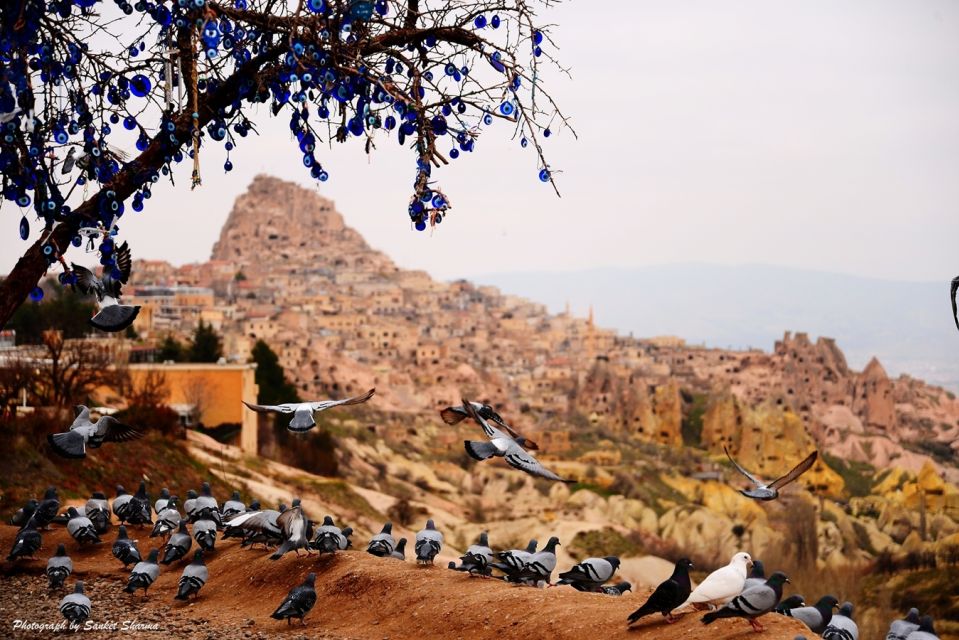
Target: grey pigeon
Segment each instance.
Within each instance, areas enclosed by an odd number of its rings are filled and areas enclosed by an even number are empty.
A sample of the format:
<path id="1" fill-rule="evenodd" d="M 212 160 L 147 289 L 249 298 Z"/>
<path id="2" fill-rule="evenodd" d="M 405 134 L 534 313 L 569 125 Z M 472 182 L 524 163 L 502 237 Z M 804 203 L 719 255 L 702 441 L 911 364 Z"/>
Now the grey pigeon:
<path id="1" fill-rule="evenodd" d="M 958 330 L 959 328 L 959 309 L 957 309 L 957 290 L 959 290 L 959 275 L 951 281 L 950 290 L 950 300 L 954 317 L 954 320 Z"/>
<path id="2" fill-rule="evenodd" d="M 48 560 L 46 567 L 46 574 L 48 578 L 50 589 L 62 588 L 65 580 L 73 572 L 73 564 L 66 551 L 65 544 L 59 544 L 55 555 Z"/>
<path id="3" fill-rule="evenodd" d="M 75 153 L 76 155 L 76 147 L 71 147 L 68 152 L 67 156 L 65 157 L 61 167 L 61 174 L 66 175 L 72 172 L 74 168 L 76 160 Z"/>
<path id="4" fill-rule="evenodd" d="M 128 593 L 133 593 L 142 588 L 145 596 L 148 589 L 158 577 L 160 572 L 159 565 L 157 564 L 158 554 L 158 549 L 152 549 L 150 552 L 146 561 L 141 561 L 135 565 L 128 579 L 128 583 L 124 590 Z"/>
<path id="5" fill-rule="evenodd" d="M 396 546 L 396 542 L 392 535 L 392 523 L 387 521 L 384 525 L 380 533 L 374 535 L 368 544 L 367 552 L 373 555 L 381 557 L 389 557 L 392 553 Z"/>
<path id="6" fill-rule="evenodd" d="M 774 572 L 763 585 L 758 585 L 748 588 L 718 610 L 707 613 L 702 619 L 703 624 L 708 625 L 718 619 L 739 617 L 746 619 L 755 631 L 760 632 L 764 630 L 762 624 L 758 622 L 758 618 L 773 611 L 781 599 L 784 584 L 790 582 L 783 572 Z"/>
<path id="7" fill-rule="evenodd" d="M 217 533 L 217 525 L 213 520 L 207 519 L 202 519 L 195 522 L 192 526 L 192 534 L 198 545 L 203 550 L 209 552 L 214 552 Z"/>
<path id="8" fill-rule="evenodd" d="M 406 557 L 405 554 L 405 550 L 407 542 L 407 538 L 403 537 L 398 542 L 394 550 L 390 553 L 389 557 L 402 561 L 405 561 Z"/>
<path id="9" fill-rule="evenodd" d="M 111 416 L 102 416 L 95 424 L 89 420 L 89 410 L 81 405 L 78 409 L 78 415 L 67 432 L 57 433 L 48 435 L 48 441 L 54 452 L 63 457 L 75 459 L 85 458 L 87 446 L 98 449 L 105 442 L 124 442 L 143 437 L 143 432 L 122 423 Z"/>
<path id="10" fill-rule="evenodd" d="M 289 551 L 296 551 L 298 556 L 300 548 L 310 550 L 310 543 L 307 532 L 308 522 L 300 504 L 300 499 L 294 499 L 293 507 L 278 516 L 277 523 L 282 532 L 283 540 L 278 549 L 269 558 L 273 560 L 277 560 Z"/>
<path id="11" fill-rule="evenodd" d="M 371 389 L 366 393 L 360 396 L 352 397 L 340 400 L 331 400 L 312 402 L 288 403 L 277 405 L 260 405 L 243 402 L 248 408 L 259 413 L 294 414 L 287 429 L 296 432 L 305 432 L 316 426 L 314 414 L 337 406 L 365 403 L 374 395 L 376 389 Z"/>
<path id="12" fill-rule="evenodd" d="M 569 585 L 579 591 L 597 592 L 605 582 L 611 579 L 619 567 L 620 561 L 618 557 L 611 556 L 602 558 L 589 558 L 575 565 L 565 572 L 559 574 L 557 585 Z"/>
<path id="13" fill-rule="evenodd" d="M 38 529 L 46 528 L 58 515 L 60 504 L 58 497 L 56 488 L 51 486 L 46 489 L 44 497 L 39 503 L 32 516 L 34 523 Z"/>
<path id="14" fill-rule="evenodd" d="M 28 557 L 34 557 L 36 552 L 40 549 L 42 541 L 39 531 L 37 530 L 35 520 L 31 517 L 23 528 L 19 530 L 17 534 L 10 552 L 7 557 L 7 561 L 14 561 L 19 558 Z"/>
<path id="15" fill-rule="evenodd" d="M 286 506 L 281 504 L 279 510 L 249 511 L 234 518 L 226 523 L 223 538 L 243 537 L 243 546 L 259 543 L 264 544 L 281 542 L 283 534 L 278 524 L 278 519 L 282 512 L 286 510 Z"/>
<path id="16" fill-rule="evenodd" d="M 76 508 L 71 507 L 67 510 L 70 518 L 67 524 L 67 531 L 79 544 L 88 543 L 100 543 L 101 541 L 91 520 L 87 517 L 79 514 Z"/>
<path id="17" fill-rule="evenodd" d="M 102 534 L 109 529 L 111 518 L 109 503 L 104 493 L 98 491 L 93 493 L 84 506 L 84 513 L 93 523 L 97 533 Z"/>
<path id="18" fill-rule="evenodd" d="M 118 531 L 118 535 L 112 546 L 112 552 L 113 556 L 122 562 L 125 569 L 128 565 L 137 563 L 142 560 L 136 540 L 129 539 L 125 525 L 120 525 Z"/>
<path id="19" fill-rule="evenodd" d="M 455 563 L 450 567 L 454 570 L 467 572 L 471 575 L 476 574 L 488 576 L 491 574 L 492 570 L 491 564 L 493 560 L 493 554 L 488 542 L 488 533 L 484 531 L 480 535 L 476 544 L 470 545 L 467 549 L 464 555 L 460 557 L 461 564 L 457 567 Z"/>
<path id="20" fill-rule="evenodd" d="M 91 601 L 84 593 L 83 581 L 77 581 L 74 592 L 64 597 L 60 602 L 58 606 L 59 610 L 66 620 L 75 624 L 81 624 L 89 618 L 91 610 Z"/>
<path id="21" fill-rule="evenodd" d="M 187 491 L 187 499 L 183 504 L 185 512 L 188 518 L 192 518 L 193 513 L 196 509 L 196 504 L 198 496 L 197 492 L 191 489 Z"/>
<path id="22" fill-rule="evenodd" d="M 530 475 L 556 481 L 571 483 L 576 481 L 564 479 L 544 467 L 534 456 L 523 449 L 524 438 L 512 438 L 488 422 L 477 413 L 472 403 L 464 398 L 463 405 L 471 416 L 482 428 L 490 442 L 484 442 L 465 440 L 464 446 L 468 455 L 476 460 L 481 461 L 494 457 L 502 457 L 509 465 Z"/>
<path id="23" fill-rule="evenodd" d="M 896 620 L 891 623 L 889 631 L 885 640 L 906 640 L 910 633 L 919 629 L 920 619 L 919 611 L 915 608 L 911 608 L 904 619 Z"/>
<path id="24" fill-rule="evenodd" d="M 245 512 L 246 510 L 246 505 L 240 500 L 240 491 L 234 491 L 230 499 L 225 502 L 222 509 L 221 516 L 222 520 L 226 521 Z"/>
<path id="25" fill-rule="evenodd" d="M 666 580 L 660 583 L 644 604 L 630 615 L 627 620 L 629 626 L 644 617 L 659 612 L 670 624 L 674 619 L 671 612 L 686 601 L 692 591 L 689 570 L 694 565 L 688 558 L 682 558 L 676 562 L 672 575 Z"/>
<path id="26" fill-rule="evenodd" d="M 352 547 L 352 543 L 351 538 L 353 531 L 352 527 L 347 527 L 342 530 L 339 542 L 339 550 L 346 550 Z"/>
<path id="27" fill-rule="evenodd" d="M 813 452 L 786 474 L 770 483 L 764 482 L 743 468 L 730 454 L 728 450 L 724 445 L 724 450 L 727 456 L 737 470 L 755 485 L 755 488 L 740 490 L 741 494 L 750 498 L 765 501 L 776 500 L 779 496 L 779 490 L 797 479 L 814 464 L 818 456 L 818 451 Z"/>
<path id="28" fill-rule="evenodd" d="M 10 524 L 15 526 L 22 527 L 27 523 L 35 512 L 39 504 L 39 501 L 35 499 L 31 499 L 13 515 L 10 520 Z"/>
<path id="29" fill-rule="evenodd" d="M 805 600 L 803 596 L 798 594 L 794 594 L 782 600 L 779 605 L 775 608 L 775 612 L 780 614 L 785 615 L 787 611 L 792 609 L 806 606 Z"/>
<path id="30" fill-rule="evenodd" d="M 113 501 L 112 508 L 114 515 L 116 515 L 121 524 L 127 522 L 127 517 L 131 511 L 131 503 L 133 499 L 132 495 L 128 493 L 122 485 L 116 485 L 116 496 Z"/>
<path id="31" fill-rule="evenodd" d="M 472 406 L 478 415 L 504 429 L 509 435 L 515 439 L 523 437 L 509 425 L 505 421 L 490 405 L 476 402 L 471 402 Z M 440 411 L 440 414 L 445 423 L 449 425 L 455 425 L 470 417 L 469 411 L 463 406 L 451 406 Z M 538 450 L 539 448 L 537 444 L 529 439 L 523 438 L 523 445 L 526 449 L 533 450 Z"/>
<path id="32" fill-rule="evenodd" d="M 195 600 L 198 596 L 198 592 L 204 585 L 208 579 L 208 570 L 203 561 L 203 550 L 196 550 L 193 561 L 186 566 L 179 580 L 177 594 L 174 599 L 181 600 L 188 600 L 189 596 L 193 595 Z"/>
<path id="33" fill-rule="evenodd" d="M 494 556 L 497 561 L 490 565 L 504 574 L 503 579 L 509 582 L 520 582 L 519 575 L 525 567 L 527 560 L 536 552 L 536 548 L 538 544 L 537 540 L 531 538 L 525 550 L 509 550 L 495 553 Z"/>
<path id="34" fill-rule="evenodd" d="M 208 482 L 203 482 L 200 494 L 196 499 L 192 509 L 188 515 L 192 523 L 202 519 L 212 520 L 219 526 L 221 521 L 218 501 L 213 497 L 211 488 Z"/>
<path id="35" fill-rule="evenodd" d="M 186 528 L 187 520 L 181 520 L 177 531 L 172 534 L 167 542 L 163 547 L 163 554 L 161 563 L 167 565 L 177 561 L 185 557 L 192 545 L 192 539 Z"/>
<path id="36" fill-rule="evenodd" d="M 821 636 L 826 640 L 859 640 L 859 633 L 858 626 L 853 619 L 854 605 L 849 602 L 845 602 L 840 607 L 838 613 L 834 615 Z"/>
<path id="37" fill-rule="evenodd" d="M 429 519 L 426 524 L 425 528 L 417 533 L 415 537 L 415 550 L 417 562 L 421 564 L 433 564 L 434 559 L 441 549 L 443 541 L 443 534 L 436 529 L 433 519 Z"/>
<path id="38" fill-rule="evenodd" d="M 765 584 L 766 578 L 763 564 L 761 560 L 755 560 L 754 558 L 752 568 L 745 582 L 743 591 L 754 586 Z"/>
<path id="39" fill-rule="evenodd" d="M 325 516 L 322 524 L 316 529 L 312 547 L 322 553 L 333 553 L 340 549 L 342 540 L 344 537 L 340 528 L 336 526 L 331 516 Z"/>
<path id="40" fill-rule="evenodd" d="M 130 510 L 127 516 L 127 521 L 131 524 L 140 524 L 138 525 L 152 524 L 152 508 L 147 490 L 145 481 L 141 481 L 138 490 L 134 495 L 128 504 Z"/>
<path id="41" fill-rule="evenodd" d="M 557 560 L 555 553 L 555 548 L 560 545 L 558 537 L 552 536 L 542 550 L 532 554 L 526 561 L 522 569 L 517 576 L 521 582 L 535 586 L 543 584 L 549 585 L 552 573 L 555 569 Z"/>
<path id="42" fill-rule="evenodd" d="M 178 496 L 169 496 L 164 502 L 166 503 L 162 511 L 157 511 L 157 519 L 151 532 L 150 537 L 156 537 L 165 536 L 177 529 L 182 518 L 178 508 Z M 158 500 L 157 503 L 162 502 Z"/>
<path id="43" fill-rule="evenodd" d="M 113 257 L 117 266 L 109 268 L 105 267 L 102 274 L 99 278 L 87 268 L 73 263 L 72 270 L 74 277 L 74 288 L 84 295 L 95 295 L 99 308 L 99 312 L 88 321 L 91 326 L 106 332 L 116 332 L 121 331 L 132 325 L 140 310 L 140 306 L 125 305 L 120 302 L 122 286 L 128 282 L 132 266 L 132 258 L 128 243 L 124 243 L 114 250 Z"/>
<path id="44" fill-rule="evenodd" d="M 932 616 L 926 615 L 920 619 L 918 630 L 913 631 L 907 636 L 906 640 L 939 640 L 934 628 L 934 621 Z"/>
<path id="45" fill-rule="evenodd" d="M 797 619 L 801 621 L 815 633 L 821 634 L 829 624 L 832 618 L 833 610 L 838 607 L 838 602 L 836 598 L 830 595 L 821 597 L 814 607 L 806 607 L 794 608 L 787 611 L 786 615 Z"/>
<path id="46" fill-rule="evenodd" d="M 289 626 L 291 618 L 299 618 L 302 624 L 305 616 L 314 606 L 317 598 L 315 590 L 315 573 L 310 572 L 304 582 L 290 591 L 287 596 L 270 617 L 279 620 L 286 619 Z"/>
<path id="47" fill-rule="evenodd" d="M 627 591 L 631 591 L 631 583 L 627 581 L 623 581 L 613 585 L 609 585 L 602 587 L 602 593 L 613 596 L 622 596 Z"/>
<path id="48" fill-rule="evenodd" d="M 170 492 L 168 488 L 165 487 L 161 489 L 159 497 L 154 504 L 154 512 L 159 516 L 164 509 L 168 506 L 168 502 L 171 496 Z"/>

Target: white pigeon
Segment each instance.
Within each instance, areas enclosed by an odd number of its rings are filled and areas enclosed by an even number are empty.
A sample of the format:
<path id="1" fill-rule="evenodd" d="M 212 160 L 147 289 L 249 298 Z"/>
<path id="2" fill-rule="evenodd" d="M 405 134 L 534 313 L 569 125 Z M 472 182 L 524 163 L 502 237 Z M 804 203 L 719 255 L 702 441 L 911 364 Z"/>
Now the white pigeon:
<path id="1" fill-rule="evenodd" d="M 742 593 L 747 578 L 748 568 L 752 563 L 751 556 L 745 552 L 739 552 L 734 555 L 729 564 L 709 574 L 691 593 L 685 602 L 678 609 L 691 605 L 701 607 L 705 605 L 710 607 L 725 604 Z"/>
<path id="2" fill-rule="evenodd" d="M 316 424 L 313 414 L 338 406 L 365 403 L 374 395 L 376 389 L 371 389 L 366 393 L 360 396 L 347 398 L 340 400 L 330 400 L 314 402 L 288 403 L 277 405 L 260 405 L 243 402 L 248 408 L 259 413 L 294 414 L 289 424 L 288 429 L 295 432 L 304 432 L 313 428 Z"/>

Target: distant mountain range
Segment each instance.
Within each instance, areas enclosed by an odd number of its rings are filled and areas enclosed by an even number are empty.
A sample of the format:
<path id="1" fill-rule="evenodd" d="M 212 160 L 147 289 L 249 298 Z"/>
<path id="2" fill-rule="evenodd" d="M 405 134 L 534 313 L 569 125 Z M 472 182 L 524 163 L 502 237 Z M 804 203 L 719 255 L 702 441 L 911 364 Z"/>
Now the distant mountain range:
<path id="1" fill-rule="evenodd" d="M 568 302 L 573 313 L 584 316 L 592 304 L 597 325 L 641 337 L 676 335 L 690 343 L 725 348 L 758 347 L 768 351 L 787 330 L 834 337 L 853 368 L 860 369 L 875 355 L 891 375 L 905 373 L 954 390 L 959 390 L 959 333 L 953 323 L 948 297 L 948 278 L 940 282 L 899 282 L 799 269 L 760 265 L 725 266 L 693 263 L 633 268 L 604 268 L 567 272 L 517 272 L 473 276 L 469 279 L 547 304 L 552 311 L 562 311 Z"/>

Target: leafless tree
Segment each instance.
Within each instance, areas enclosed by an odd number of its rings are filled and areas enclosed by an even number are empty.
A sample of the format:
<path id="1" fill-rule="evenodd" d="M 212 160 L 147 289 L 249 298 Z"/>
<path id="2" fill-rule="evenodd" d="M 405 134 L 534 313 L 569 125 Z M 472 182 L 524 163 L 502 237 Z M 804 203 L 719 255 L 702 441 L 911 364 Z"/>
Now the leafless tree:
<path id="1" fill-rule="evenodd" d="M 34 375 L 31 384 L 31 393 L 39 406 L 68 407 L 85 402 L 90 393 L 100 386 L 115 388 L 121 387 L 125 369 L 121 366 L 117 366 L 116 357 L 111 341 L 79 339 L 66 341 L 60 332 L 48 331 L 43 335 L 43 342 L 36 351 Z"/>

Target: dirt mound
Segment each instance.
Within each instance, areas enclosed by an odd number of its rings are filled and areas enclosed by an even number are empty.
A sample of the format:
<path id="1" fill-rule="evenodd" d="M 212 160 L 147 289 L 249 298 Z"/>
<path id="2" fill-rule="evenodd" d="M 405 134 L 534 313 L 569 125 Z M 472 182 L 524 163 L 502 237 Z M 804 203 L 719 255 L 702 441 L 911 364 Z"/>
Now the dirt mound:
<path id="1" fill-rule="evenodd" d="M 629 613 L 642 604 L 649 593 L 648 589 L 620 597 L 579 593 L 567 587 L 540 589 L 510 586 L 498 580 L 467 576 L 439 566 L 429 567 L 372 557 L 360 550 L 322 557 L 289 555 L 273 562 L 263 550 L 241 549 L 236 541 L 218 541 L 218 549 L 208 560 L 210 579 L 196 602 L 187 604 L 173 600 L 183 563 L 161 568 L 162 573 L 145 598 L 121 592 L 126 574 L 109 552 L 116 528 L 105 536 L 103 545 L 79 549 L 60 526 L 44 534 L 44 547 L 37 560 L 3 564 L 0 585 L 0 622 L 5 636 L 16 618 L 49 623 L 61 620 L 55 605 L 63 593 L 48 592 L 44 572 L 46 560 L 63 541 L 76 567 L 66 586 L 71 588 L 76 578 L 86 581 L 96 622 L 120 622 L 133 616 L 175 637 L 209 638 L 274 636 L 372 639 L 428 637 L 445 638 L 602 638 L 719 640 L 754 636 L 746 621 L 726 619 L 704 628 L 697 613 L 688 615 L 672 626 L 652 618 L 629 632 L 624 623 Z M 285 625 L 268 617 L 290 589 L 312 571 L 316 572 L 317 605 L 307 618 L 305 627 Z M 807 630 L 800 622 L 773 614 L 762 619 L 768 630 L 760 636 L 769 640 L 790 640 Z M 149 528 L 131 530 L 144 555 L 159 539 L 149 540 Z M 16 534 L 15 527 L 1 526 L 0 549 L 6 554 Z M 13 633 L 13 637 L 37 637 L 37 633 Z M 102 637 L 115 637 L 115 632 L 103 631 Z"/>

